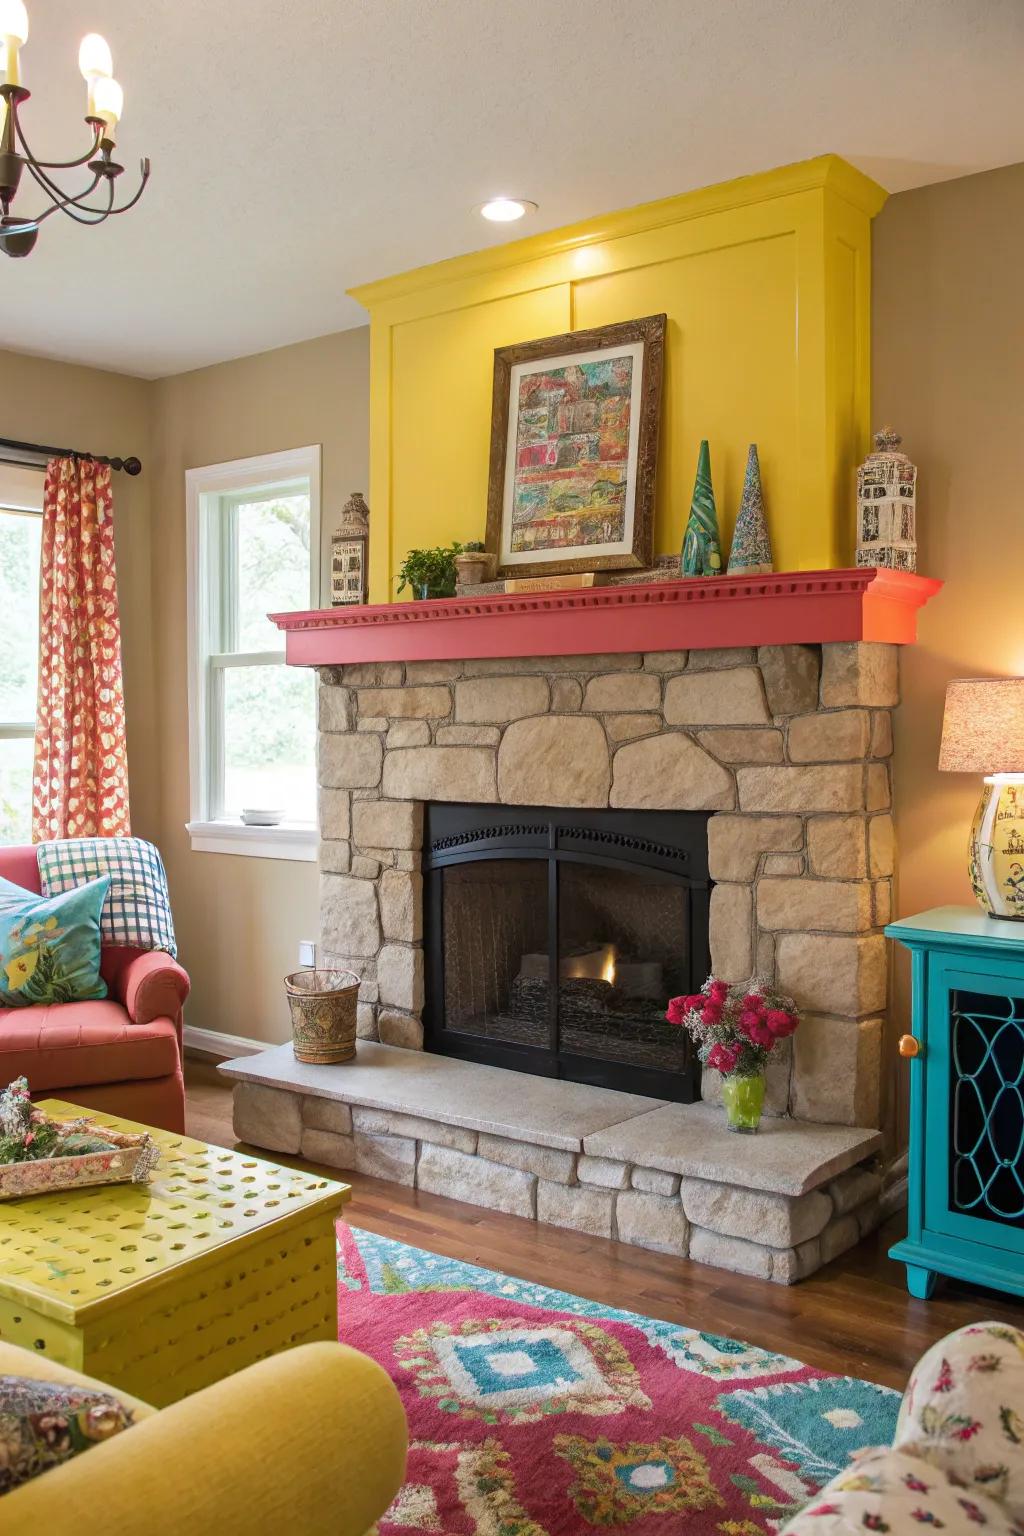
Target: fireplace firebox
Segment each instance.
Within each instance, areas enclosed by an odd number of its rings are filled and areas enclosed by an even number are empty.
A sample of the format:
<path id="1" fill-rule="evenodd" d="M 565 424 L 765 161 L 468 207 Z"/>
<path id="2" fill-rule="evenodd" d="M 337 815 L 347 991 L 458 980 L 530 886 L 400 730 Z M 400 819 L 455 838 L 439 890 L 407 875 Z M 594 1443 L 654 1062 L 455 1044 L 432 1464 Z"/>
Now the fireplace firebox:
<path id="1" fill-rule="evenodd" d="M 424 867 L 426 976 L 425 1045 L 434 1052 L 688 1103 L 699 1097 L 699 1064 L 685 1034 L 663 1018 L 668 997 L 697 989 L 708 973 L 708 813 L 619 810 L 572 811 L 555 808 L 433 803 L 426 807 Z"/>

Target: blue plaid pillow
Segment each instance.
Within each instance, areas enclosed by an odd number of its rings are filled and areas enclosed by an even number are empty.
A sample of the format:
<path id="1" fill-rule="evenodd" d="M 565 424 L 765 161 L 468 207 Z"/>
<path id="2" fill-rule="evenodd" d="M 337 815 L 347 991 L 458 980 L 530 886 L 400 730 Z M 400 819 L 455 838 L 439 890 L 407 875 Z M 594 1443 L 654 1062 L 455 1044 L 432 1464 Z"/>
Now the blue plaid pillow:
<path id="1" fill-rule="evenodd" d="M 94 838 L 47 841 L 37 845 L 37 863 L 44 896 L 62 893 L 107 874 L 110 878 L 110 888 L 99 919 L 102 942 L 147 950 L 162 950 L 176 958 L 177 950 L 165 871 L 159 852 L 151 843 L 135 837 Z"/>

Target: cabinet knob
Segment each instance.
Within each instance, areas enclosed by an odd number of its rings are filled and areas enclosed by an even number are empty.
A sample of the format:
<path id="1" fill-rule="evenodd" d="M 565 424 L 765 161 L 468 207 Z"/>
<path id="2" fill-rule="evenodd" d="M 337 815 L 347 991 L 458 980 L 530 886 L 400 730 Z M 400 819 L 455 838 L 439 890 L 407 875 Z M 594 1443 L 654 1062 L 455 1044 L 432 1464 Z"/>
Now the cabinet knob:
<path id="1" fill-rule="evenodd" d="M 915 1058 L 920 1054 L 921 1048 L 919 1041 L 912 1034 L 903 1034 L 900 1038 L 898 1044 L 899 1055 L 904 1058 Z"/>

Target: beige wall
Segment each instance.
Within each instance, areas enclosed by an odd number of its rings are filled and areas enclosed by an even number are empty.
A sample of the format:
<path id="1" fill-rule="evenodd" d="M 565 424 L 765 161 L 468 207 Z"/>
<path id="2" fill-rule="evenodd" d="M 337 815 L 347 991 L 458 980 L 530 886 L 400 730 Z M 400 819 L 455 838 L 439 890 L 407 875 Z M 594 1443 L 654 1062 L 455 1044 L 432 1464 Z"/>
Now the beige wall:
<path id="1" fill-rule="evenodd" d="M 918 644 L 902 654 L 902 706 L 896 715 L 895 799 L 899 848 L 898 913 L 903 916 L 944 903 L 974 903 L 966 873 L 966 837 L 981 785 L 975 776 L 940 774 L 936 768 L 945 685 L 952 676 L 1024 674 L 1024 625 L 1016 605 L 1024 480 L 1024 291 L 1019 257 L 1024 239 L 1024 164 L 903 194 L 891 198 L 874 225 L 873 412 L 876 423 L 890 422 L 903 433 L 905 449 L 919 466 L 918 500 L 919 570 L 947 584 L 921 615 Z M 897 962 L 893 1034 L 906 1027 L 908 968 L 904 958 Z M 887 1057 L 891 1085 L 906 1086 L 897 1070 L 894 1041 Z"/>
<path id="2" fill-rule="evenodd" d="M 131 806 L 134 829 L 141 835 L 157 841 L 160 811 L 154 687 L 153 636 L 149 601 L 151 492 L 153 488 L 151 426 L 152 384 L 107 372 L 0 351 L 0 432 L 7 437 L 112 456 L 137 456 L 143 461 L 143 475 L 134 479 L 118 472 L 113 476 L 116 549 L 120 587 Z"/>
<path id="3" fill-rule="evenodd" d="M 164 380 L 154 384 L 153 519 L 153 615 L 162 770 L 160 840 L 170 880 L 181 953 L 193 979 L 193 993 L 186 1016 L 191 1026 L 268 1041 L 285 1040 L 289 1028 L 281 978 L 298 965 L 298 940 L 318 937 L 317 865 L 192 851 L 184 828 L 189 816 L 186 617 L 185 470 L 198 466 L 315 443 L 322 444 L 322 536 L 325 548 L 349 492 L 367 487 L 368 423 L 368 331 L 355 330 Z"/>

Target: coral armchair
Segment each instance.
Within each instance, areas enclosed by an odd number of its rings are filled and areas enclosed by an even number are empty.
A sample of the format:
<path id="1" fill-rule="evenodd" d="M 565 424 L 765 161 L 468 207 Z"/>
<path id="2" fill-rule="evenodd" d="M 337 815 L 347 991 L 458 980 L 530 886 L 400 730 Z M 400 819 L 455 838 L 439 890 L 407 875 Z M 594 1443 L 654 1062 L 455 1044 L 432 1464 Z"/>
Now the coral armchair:
<path id="1" fill-rule="evenodd" d="M 33 1097 L 51 1096 L 171 1131 L 184 1131 L 184 1087 L 182 1073 L 182 1009 L 191 987 L 186 972 L 167 953 L 104 944 L 100 970 L 109 990 L 107 999 L 0 1010 L 0 1087 L 21 1075 L 26 1075 Z M 0 876 L 35 893 L 41 889 L 33 847 L 0 847 Z"/>

